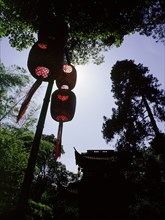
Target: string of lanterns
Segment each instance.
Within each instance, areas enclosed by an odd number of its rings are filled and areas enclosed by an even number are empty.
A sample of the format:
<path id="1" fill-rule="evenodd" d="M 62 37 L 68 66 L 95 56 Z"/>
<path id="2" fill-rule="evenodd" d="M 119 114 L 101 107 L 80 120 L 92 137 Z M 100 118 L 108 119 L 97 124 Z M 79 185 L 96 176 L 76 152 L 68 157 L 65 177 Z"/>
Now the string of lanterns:
<path id="1" fill-rule="evenodd" d="M 51 98 L 50 112 L 53 119 L 59 123 L 58 128 L 56 144 L 55 149 L 55 155 L 56 159 L 61 156 L 62 133 L 63 127 L 63 123 L 70 121 L 73 119 L 75 113 L 76 103 L 76 97 L 73 91 L 76 84 L 77 76 L 77 72 L 75 68 L 68 59 L 64 61 L 65 55 L 67 56 L 65 48 L 67 43 L 68 35 L 68 27 L 67 23 L 56 15 L 53 19 L 49 20 L 44 20 L 40 25 L 37 42 L 33 45 L 29 53 L 27 65 L 29 70 L 31 74 L 36 80 L 27 94 L 22 104 L 19 112 L 17 118 L 17 123 L 19 122 L 25 113 L 28 106 L 33 95 L 42 83 L 43 81 L 48 82 L 56 81 L 56 85 L 58 89 L 53 92 Z"/>

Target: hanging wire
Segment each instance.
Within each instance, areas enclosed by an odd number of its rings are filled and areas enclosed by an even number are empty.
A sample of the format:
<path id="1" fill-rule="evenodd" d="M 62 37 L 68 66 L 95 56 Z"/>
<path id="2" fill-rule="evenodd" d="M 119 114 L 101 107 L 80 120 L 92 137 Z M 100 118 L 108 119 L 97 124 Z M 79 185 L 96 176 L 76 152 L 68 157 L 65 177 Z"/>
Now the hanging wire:
<path id="1" fill-rule="evenodd" d="M 65 47 L 65 53 L 67 64 L 71 65 L 71 61 L 69 55 L 68 47 L 66 45 Z"/>

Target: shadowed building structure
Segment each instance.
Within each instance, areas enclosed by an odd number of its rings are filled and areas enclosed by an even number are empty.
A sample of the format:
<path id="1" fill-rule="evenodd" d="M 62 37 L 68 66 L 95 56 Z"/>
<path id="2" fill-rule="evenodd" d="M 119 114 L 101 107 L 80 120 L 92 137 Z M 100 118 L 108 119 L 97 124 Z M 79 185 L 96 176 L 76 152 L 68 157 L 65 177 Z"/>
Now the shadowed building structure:
<path id="1" fill-rule="evenodd" d="M 79 204 L 79 220 L 92 219 L 97 220 L 95 219 L 107 220 L 128 219 L 128 204 L 127 185 L 122 171 L 117 164 L 116 159 L 116 153 L 112 150 L 89 150 L 85 153 L 79 153 L 75 148 L 75 157 L 76 163 L 81 171 L 82 175 L 80 182 L 69 186 L 75 187 L 77 188 Z"/>

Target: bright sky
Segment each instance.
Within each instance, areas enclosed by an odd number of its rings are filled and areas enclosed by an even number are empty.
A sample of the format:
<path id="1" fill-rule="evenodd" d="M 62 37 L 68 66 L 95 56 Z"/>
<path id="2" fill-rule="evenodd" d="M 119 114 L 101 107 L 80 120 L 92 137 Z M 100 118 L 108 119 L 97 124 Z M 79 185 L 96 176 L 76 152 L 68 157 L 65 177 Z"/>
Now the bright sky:
<path id="1" fill-rule="evenodd" d="M 154 39 L 136 34 L 132 35 L 126 36 L 124 41 L 119 48 L 113 47 L 110 51 L 106 52 L 105 62 L 98 66 L 92 63 L 84 66 L 75 66 L 77 71 L 77 82 L 75 87 L 72 91 L 75 93 L 77 100 L 75 116 L 72 121 L 64 123 L 63 130 L 62 144 L 63 144 L 65 152 L 58 160 L 65 164 L 67 169 L 75 173 L 77 172 L 77 166 L 75 163 L 74 146 L 80 153 L 95 149 L 110 149 L 114 146 L 111 143 L 107 145 L 102 136 L 102 132 L 103 116 L 111 117 L 112 107 L 114 107 L 114 100 L 112 96 L 111 89 L 110 73 L 112 67 L 116 62 L 118 60 L 130 59 L 134 60 L 136 65 L 140 63 L 149 68 L 151 74 L 158 78 L 160 83 L 162 84 L 162 89 L 165 89 L 165 46 L 161 43 L 156 43 Z M 27 60 L 30 48 L 21 52 L 19 52 L 9 46 L 7 38 L 1 41 L 1 60 L 5 65 L 7 67 L 13 64 L 18 65 L 27 69 Z M 57 136 L 58 123 L 51 118 L 50 113 L 50 107 L 48 110 L 43 133 L 46 134 L 53 134 Z M 47 84 L 45 81 L 41 89 L 33 96 L 32 100 L 37 100 L 42 105 Z M 165 131 L 165 124 L 161 124 L 161 128 Z M 55 83 L 53 90 L 54 92 L 57 88 Z"/>

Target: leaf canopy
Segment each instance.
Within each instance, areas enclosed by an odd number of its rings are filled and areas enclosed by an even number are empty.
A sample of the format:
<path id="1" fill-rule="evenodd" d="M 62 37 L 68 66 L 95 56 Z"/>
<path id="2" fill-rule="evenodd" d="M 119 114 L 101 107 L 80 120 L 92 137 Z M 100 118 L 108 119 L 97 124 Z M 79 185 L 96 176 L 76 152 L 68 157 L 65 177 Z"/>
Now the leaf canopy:
<path id="1" fill-rule="evenodd" d="M 1 0 L 0 3 L 2 10 L 0 24 L 1 22 L 0 37 L 9 37 L 11 46 L 21 50 L 30 46 L 36 41 L 36 35 L 38 32 L 40 24 L 45 18 L 50 18 L 55 15 L 63 18 L 69 24 L 69 37 L 67 45 L 73 63 L 81 64 L 80 63 L 86 64 L 91 58 L 98 64 L 103 62 L 103 58 L 100 54 L 101 51 L 108 50 L 113 45 L 120 46 L 123 40 L 124 36 L 136 32 L 154 37 L 157 40 L 164 42 L 165 32 L 165 4 L 163 0 L 136 0 L 132 1 L 110 0 L 111 1 L 101 0 L 94 1 L 92 0 L 79 0 L 75 1 L 71 0 L 68 1 L 64 0 L 57 1 L 53 0 L 45 1 L 41 0 L 37 1 L 26 0 Z"/>

